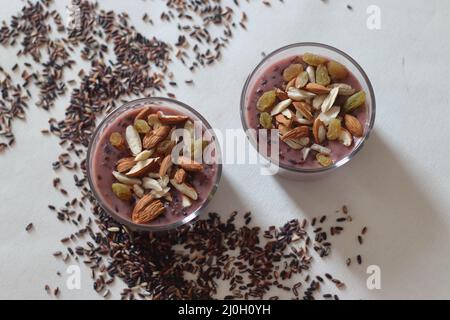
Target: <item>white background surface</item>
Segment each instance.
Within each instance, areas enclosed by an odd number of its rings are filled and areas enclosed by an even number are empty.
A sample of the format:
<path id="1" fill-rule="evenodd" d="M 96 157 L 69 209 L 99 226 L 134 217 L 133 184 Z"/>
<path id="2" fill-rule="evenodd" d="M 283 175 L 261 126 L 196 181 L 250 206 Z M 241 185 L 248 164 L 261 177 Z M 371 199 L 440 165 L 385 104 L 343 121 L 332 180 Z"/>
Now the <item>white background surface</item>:
<path id="1" fill-rule="evenodd" d="M 253 221 L 264 226 L 282 223 L 288 219 L 327 214 L 331 215 L 344 203 L 348 205 L 354 220 L 352 228 L 336 242 L 332 256 L 326 263 L 318 262 L 315 269 L 317 273 L 330 272 L 346 282 L 348 288 L 339 294 L 343 298 L 361 299 L 398 298 L 450 298 L 450 243 L 447 238 L 450 231 L 450 190 L 449 105 L 450 43 L 448 39 L 450 2 L 444 0 L 424 1 L 328 1 L 327 5 L 320 1 L 285 0 L 285 4 L 274 3 L 270 10 L 255 0 L 247 10 L 249 18 L 248 32 L 239 32 L 226 50 L 220 63 L 191 75 L 175 65 L 173 70 L 186 76 L 177 78 L 179 83 L 188 78 L 195 79 L 195 87 L 182 85 L 174 91 L 181 100 L 195 107 L 218 129 L 240 128 L 239 101 L 241 90 L 246 77 L 260 60 L 262 51 L 269 52 L 286 44 L 305 41 L 323 42 L 344 50 L 358 61 L 366 71 L 375 89 L 378 112 L 373 134 L 363 150 L 351 163 L 330 176 L 314 182 L 294 182 L 275 177 L 262 177 L 257 166 L 226 166 L 218 194 L 209 206 L 211 210 L 226 214 L 235 209 L 254 212 Z M 38 132 L 46 126 L 48 114 L 31 106 L 27 122 L 16 122 L 17 146 L 0 157 L 0 298 L 48 298 L 43 288 L 46 283 L 62 288 L 61 299 L 99 298 L 92 288 L 87 269 L 82 268 L 82 289 L 70 291 L 64 288 L 65 265 L 52 257 L 51 253 L 64 248 L 58 240 L 74 231 L 72 226 L 61 224 L 46 207 L 50 201 L 61 207 L 67 199 L 52 190 L 52 180 L 55 176 L 50 165 L 61 151 L 55 138 L 44 137 Z M 169 29 L 144 26 L 141 20 L 143 11 L 152 12 L 159 5 L 158 1 L 100 1 L 102 7 L 128 11 L 138 29 L 147 35 L 157 32 L 165 34 L 164 38 L 178 36 Z M 370 264 L 380 265 L 382 273 L 382 290 L 367 291 L 365 267 Z M 375 3 L 381 8 L 382 30 L 372 31 L 366 28 L 366 7 Z M 23 1 L 2 1 L 1 20 L 7 18 L 21 7 Z M 345 267 L 345 258 L 362 252 L 365 266 Z M 363 225 L 370 227 L 364 246 L 359 248 L 354 237 Z M 16 59 L 13 52 L 0 49 L 1 65 L 12 66 Z M 59 119 L 63 117 L 65 101 L 60 101 L 51 114 Z M 69 173 L 63 181 L 63 186 L 70 191 L 73 184 Z M 29 234 L 23 229 L 31 220 L 36 227 Z M 353 11 L 346 9 L 347 3 L 352 3 Z M 63 8 L 65 1 L 58 1 L 58 7 Z M 63 272 L 63 278 L 56 276 L 57 271 Z"/>

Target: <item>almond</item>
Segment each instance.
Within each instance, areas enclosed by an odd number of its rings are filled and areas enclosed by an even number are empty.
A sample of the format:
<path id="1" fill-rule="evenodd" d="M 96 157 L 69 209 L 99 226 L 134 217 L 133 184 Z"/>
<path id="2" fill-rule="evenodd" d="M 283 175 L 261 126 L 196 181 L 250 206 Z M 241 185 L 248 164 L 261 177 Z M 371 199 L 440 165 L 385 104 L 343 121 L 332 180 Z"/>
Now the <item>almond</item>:
<path id="1" fill-rule="evenodd" d="M 355 117 L 351 115 L 347 114 L 346 114 L 344 119 L 345 121 L 345 125 L 349 132 L 353 135 L 357 137 L 362 137 L 363 135 L 363 128 L 359 120 Z"/>
<path id="2" fill-rule="evenodd" d="M 289 98 L 295 101 L 302 101 L 313 98 L 317 95 L 311 92 L 295 88 L 296 87 L 292 87 L 288 89 L 287 92 Z"/>
<path id="3" fill-rule="evenodd" d="M 318 95 L 328 94 L 331 90 L 331 89 L 316 83 L 310 83 L 306 85 L 305 90 L 314 93 Z"/>
<path id="4" fill-rule="evenodd" d="M 138 132 L 133 125 L 129 125 L 126 129 L 125 134 L 126 140 L 129 147 L 133 155 L 138 155 L 142 150 L 142 142 L 140 136 Z"/>
<path id="5" fill-rule="evenodd" d="M 151 108 L 149 107 L 146 107 L 142 108 L 136 116 L 134 121 L 143 119 L 145 120 L 147 116 L 151 111 Z"/>
<path id="6" fill-rule="evenodd" d="M 326 136 L 326 128 L 323 122 L 318 118 L 315 119 L 313 126 L 313 132 L 314 138 L 316 143 L 320 144 L 321 143 L 325 140 Z"/>
<path id="7" fill-rule="evenodd" d="M 172 165 L 172 157 L 170 154 L 166 156 L 161 163 L 160 170 L 159 168 L 159 173 L 160 177 L 164 177 L 165 176 Z"/>
<path id="8" fill-rule="evenodd" d="M 318 117 L 327 127 L 331 120 L 336 118 L 340 112 L 340 110 L 341 108 L 337 106 L 334 106 L 327 111 L 328 112 L 321 112 Z"/>
<path id="9" fill-rule="evenodd" d="M 126 174 L 126 176 L 131 177 L 139 177 L 143 175 L 156 168 L 158 164 L 158 162 L 160 158 L 151 158 L 149 159 L 137 162 L 135 166 L 129 170 Z"/>
<path id="10" fill-rule="evenodd" d="M 177 170 L 174 176 L 174 179 L 176 183 L 181 184 L 185 181 L 187 176 L 187 172 L 183 169 L 181 168 Z"/>
<path id="11" fill-rule="evenodd" d="M 154 220 L 164 212 L 165 210 L 164 204 L 160 200 L 156 200 L 150 195 L 146 195 L 139 200 L 134 209 L 132 215 L 132 220 L 134 223 L 141 224 L 148 223 Z"/>
<path id="12" fill-rule="evenodd" d="M 311 150 L 310 148 L 305 148 L 307 147 L 303 148 L 302 153 L 302 160 L 303 162 L 306 161 Z"/>
<path id="13" fill-rule="evenodd" d="M 151 131 L 147 134 L 146 135 L 143 140 L 143 144 L 144 148 L 149 149 L 153 148 L 158 145 L 161 141 L 165 140 L 166 138 L 169 134 L 171 130 L 171 126 L 162 126 L 158 128 Z"/>
<path id="14" fill-rule="evenodd" d="M 328 155 L 332 154 L 331 153 L 331 150 L 328 148 L 318 144 L 313 144 L 311 147 L 312 150 L 316 151 L 321 154 Z"/>
<path id="15" fill-rule="evenodd" d="M 340 88 L 332 88 L 329 94 L 324 101 L 321 107 L 322 112 L 327 112 L 334 104 L 338 95 L 339 89 Z"/>
<path id="16" fill-rule="evenodd" d="M 198 172 L 203 170 L 203 165 L 197 162 L 186 157 L 179 157 L 178 159 L 178 163 L 177 163 L 180 167 L 189 172 L 189 171 L 194 172 Z"/>
<path id="17" fill-rule="evenodd" d="M 189 119 L 189 117 L 180 115 L 166 115 L 161 112 L 158 112 L 158 116 L 161 123 L 163 124 L 170 125 L 174 125 L 178 124 L 183 123 Z"/>
<path id="18" fill-rule="evenodd" d="M 347 130 L 343 128 L 342 127 L 340 133 L 339 138 L 339 142 L 345 146 L 347 147 L 351 146 L 352 142 L 353 142 L 353 138 L 351 133 Z"/>
<path id="19" fill-rule="evenodd" d="M 191 206 L 192 204 L 192 200 L 188 197 L 183 194 L 182 197 L 182 204 L 183 208 L 186 208 Z"/>
<path id="20" fill-rule="evenodd" d="M 274 116 L 280 113 L 286 109 L 291 105 L 292 101 L 291 99 L 287 99 L 280 102 L 273 108 L 270 114 L 272 115 L 270 116 Z"/>
<path id="21" fill-rule="evenodd" d="M 145 150 L 138 154 L 134 159 L 136 161 L 141 161 L 146 160 L 151 157 L 154 152 L 154 150 L 152 149 L 150 150 Z"/>
<path id="22" fill-rule="evenodd" d="M 299 89 L 304 87 L 308 82 L 309 79 L 308 74 L 306 71 L 301 72 L 296 78 L 295 83 L 295 87 Z"/>
<path id="23" fill-rule="evenodd" d="M 123 173 L 129 171 L 136 163 L 135 158 L 133 157 L 126 157 L 128 158 L 123 158 L 116 162 L 116 170 L 121 173 Z"/>
<path id="24" fill-rule="evenodd" d="M 160 192 L 164 189 L 163 188 L 159 182 L 156 179 L 152 178 L 146 177 L 142 179 L 142 185 L 145 189 L 149 189 L 154 190 Z"/>
<path id="25" fill-rule="evenodd" d="M 301 138 L 306 137 L 309 135 L 309 128 L 306 126 L 299 126 L 289 131 L 282 136 L 281 140 L 285 141 L 285 140 Z"/>
<path id="26" fill-rule="evenodd" d="M 286 86 L 285 90 L 288 91 L 290 88 L 295 87 L 295 78 L 291 80 L 286 84 Z"/>
<path id="27" fill-rule="evenodd" d="M 311 105 L 305 102 L 293 102 L 293 104 L 297 111 L 299 111 L 303 116 L 305 118 L 308 120 L 312 121 L 314 118 L 314 117 L 311 111 L 312 109 Z"/>
<path id="28" fill-rule="evenodd" d="M 285 100 L 289 99 L 289 98 L 286 92 L 278 88 L 275 91 L 276 95 L 279 100 Z"/>
<path id="29" fill-rule="evenodd" d="M 315 71 L 314 67 L 310 66 L 309 65 L 306 69 L 306 71 L 308 74 L 309 81 L 310 83 L 314 83 L 316 82 L 315 75 Z"/>
<path id="30" fill-rule="evenodd" d="M 112 172 L 112 173 L 115 178 L 121 183 L 128 185 L 139 185 L 141 184 L 141 180 L 134 178 L 130 178 L 125 175 L 115 171 Z"/>
<path id="31" fill-rule="evenodd" d="M 291 119 L 289 119 L 282 114 L 278 114 L 275 118 L 277 122 L 286 126 L 289 127 L 291 126 L 293 121 L 291 117 Z"/>
<path id="32" fill-rule="evenodd" d="M 198 199 L 198 195 L 194 187 L 190 185 L 185 182 L 180 184 L 178 183 L 173 179 L 171 179 L 170 182 L 175 188 L 183 194 L 187 196 L 191 199 L 193 200 L 197 200 Z"/>

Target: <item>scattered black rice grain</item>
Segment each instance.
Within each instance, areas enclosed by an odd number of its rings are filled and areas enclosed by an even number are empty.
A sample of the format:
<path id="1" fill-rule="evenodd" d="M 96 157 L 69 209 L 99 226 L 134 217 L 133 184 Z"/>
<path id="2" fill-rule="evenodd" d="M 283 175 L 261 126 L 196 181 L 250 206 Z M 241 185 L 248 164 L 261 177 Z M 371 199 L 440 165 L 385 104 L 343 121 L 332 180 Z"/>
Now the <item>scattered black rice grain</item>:
<path id="1" fill-rule="evenodd" d="M 25 229 L 27 232 L 31 231 L 32 228 L 33 230 L 33 223 L 29 223 L 26 227 Z"/>

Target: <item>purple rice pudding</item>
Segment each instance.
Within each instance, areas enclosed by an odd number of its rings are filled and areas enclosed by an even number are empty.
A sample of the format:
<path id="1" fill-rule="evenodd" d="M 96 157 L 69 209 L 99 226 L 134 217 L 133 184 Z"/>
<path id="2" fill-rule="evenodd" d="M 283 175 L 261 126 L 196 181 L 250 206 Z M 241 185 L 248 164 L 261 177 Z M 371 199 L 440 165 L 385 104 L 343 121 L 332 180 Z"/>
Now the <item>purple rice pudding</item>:
<path id="1" fill-rule="evenodd" d="M 285 167 L 292 168 L 312 169 L 328 167 L 351 154 L 358 143 L 364 137 L 369 114 L 365 104 L 366 95 L 356 77 L 343 65 L 326 57 L 308 53 L 279 60 L 265 70 L 250 88 L 249 98 L 245 107 L 244 118 L 248 128 L 257 130 L 278 130 L 280 139 L 279 144 L 279 164 Z M 268 154 L 271 154 L 271 144 L 269 140 Z"/>
<path id="2" fill-rule="evenodd" d="M 137 225 L 144 225 L 162 229 L 166 226 L 173 225 L 200 209 L 214 192 L 220 172 L 218 165 L 218 151 L 213 137 L 201 121 L 189 114 L 165 106 L 155 105 L 147 105 L 142 107 L 127 109 L 106 125 L 91 148 L 90 167 L 90 177 L 92 186 L 98 199 L 104 208 L 122 221 Z M 208 159 L 204 159 L 204 154 L 208 154 Z"/>

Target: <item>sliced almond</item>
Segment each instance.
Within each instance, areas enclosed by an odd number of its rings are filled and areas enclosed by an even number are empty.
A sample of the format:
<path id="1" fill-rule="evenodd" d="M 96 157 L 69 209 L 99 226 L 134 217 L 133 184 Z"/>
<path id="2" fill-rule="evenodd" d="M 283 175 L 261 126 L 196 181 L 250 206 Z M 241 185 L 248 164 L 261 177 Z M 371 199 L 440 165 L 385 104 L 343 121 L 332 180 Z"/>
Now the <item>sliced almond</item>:
<path id="1" fill-rule="evenodd" d="M 133 178 L 127 177 L 127 176 L 116 171 L 113 171 L 112 173 L 115 178 L 121 183 L 128 185 L 140 185 L 142 180 Z"/>
<path id="2" fill-rule="evenodd" d="M 159 160 L 161 158 L 149 158 L 149 159 L 137 162 L 135 166 L 129 170 L 126 174 L 129 177 L 139 177 L 143 175 L 156 168 Z"/>
<path id="3" fill-rule="evenodd" d="M 290 129 L 290 128 L 284 125 L 280 124 L 277 129 L 279 130 L 279 133 L 281 136 L 287 133 Z"/>
<path id="4" fill-rule="evenodd" d="M 310 83 L 306 85 L 305 90 L 314 93 L 318 95 L 328 94 L 331 90 L 331 89 L 324 86 L 320 85 L 316 83 Z"/>
<path id="5" fill-rule="evenodd" d="M 142 198 L 145 194 L 145 192 L 143 188 L 139 185 L 138 184 L 134 184 L 133 186 L 133 190 L 136 195 L 138 198 Z"/>
<path id="6" fill-rule="evenodd" d="M 340 134 L 339 137 L 339 142 L 342 144 L 347 147 L 351 146 L 353 142 L 353 138 L 351 133 L 347 130 L 345 128 L 341 128 Z"/>
<path id="7" fill-rule="evenodd" d="M 172 157 L 170 154 L 166 156 L 161 163 L 160 170 L 159 169 L 159 174 L 162 178 L 163 177 L 165 176 L 172 165 Z"/>
<path id="8" fill-rule="evenodd" d="M 132 216 L 132 222 L 139 224 L 148 223 L 154 220 L 164 212 L 165 210 L 164 204 L 159 200 L 154 199 L 153 195 L 148 195 L 141 198 L 136 205 L 133 211 Z"/>
<path id="9" fill-rule="evenodd" d="M 338 95 L 339 89 L 340 88 L 333 88 L 330 92 L 326 99 L 324 101 L 321 107 L 321 111 L 323 112 L 327 112 L 334 104 Z"/>
<path id="10" fill-rule="evenodd" d="M 312 105 L 315 110 L 320 110 L 323 103 L 327 97 L 328 95 L 326 94 L 324 95 L 319 95 L 313 98 L 312 103 Z"/>
<path id="11" fill-rule="evenodd" d="M 176 183 L 181 184 L 186 181 L 187 173 L 184 169 L 180 168 L 175 172 L 174 179 Z"/>
<path id="12" fill-rule="evenodd" d="M 182 204 L 183 208 L 187 208 L 191 206 L 192 206 L 192 202 L 191 199 L 183 194 L 182 197 Z"/>
<path id="13" fill-rule="evenodd" d="M 309 81 L 310 83 L 314 83 L 316 82 L 315 75 L 315 71 L 314 67 L 310 66 L 309 65 L 306 69 L 306 71 L 308 74 Z"/>
<path id="14" fill-rule="evenodd" d="M 286 84 L 285 91 L 288 91 L 289 89 L 290 88 L 295 87 L 295 78 L 291 80 Z"/>
<path id="15" fill-rule="evenodd" d="M 141 161 L 146 160 L 152 156 L 154 152 L 154 149 L 149 149 L 151 150 L 145 150 L 138 154 L 134 159 L 134 161 Z"/>
<path id="16" fill-rule="evenodd" d="M 128 158 L 123 158 L 116 162 L 116 170 L 121 173 L 123 173 L 129 171 L 136 163 L 136 162 L 135 158 L 131 157 L 126 157 Z"/>
<path id="17" fill-rule="evenodd" d="M 303 149 L 302 152 L 302 162 L 305 162 L 306 161 L 311 150 L 311 148 L 307 148 L 307 147 Z"/>
<path id="18" fill-rule="evenodd" d="M 285 143 L 291 148 L 295 150 L 302 150 L 304 147 L 300 144 L 297 142 L 293 140 L 285 140 L 284 143 Z"/>
<path id="19" fill-rule="evenodd" d="M 286 126 L 289 127 L 292 125 L 293 119 L 289 119 L 282 114 L 278 114 L 275 118 L 277 122 Z"/>
<path id="20" fill-rule="evenodd" d="M 286 92 L 278 88 L 275 91 L 276 95 L 279 100 L 285 100 L 289 99 L 289 98 Z"/>
<path id="21" fill-rule="evenodd" d="M 340 109 L 342 109 L 338 106 L 333 106 L 333 107 L 328 110 L 328 111 L 324 113 L 323 112 L 317 117 L 327 126 L 328 126 L 331 120 L 336 118 L 340 112 Z"/>
<path id="22" fill-rule="evenodd" d="M 287 99 L 280 102 L 272 109 L 271 114 L 273 116 L 274 116 L 280 113 L 286 109 L 291 105 L 292 101 L 291 99 Z"/>
<path id="23" fill-rule="evenodd" d="M 294 121 L 302 125 L 311 125 L 313 123 L 312 121 L 305 118 L 304 118 L 303 114 L 296 110 L 296 115 L 295 113 Z"/>
<path id="24" fill-rule="evenodd" d="M 163 189 L 159 182 L 155 179 L 146 177 L 142 179 L 142 185 L 145 189 L 149 189 L 157 191 L 162 191 Z"/>
<path id="25" fill-rule="evenodd" d="M 177 163 L 180 167 L 189 172 L 198 172 L 203 170 L 203 164 L 197 162 L 186 157 L 179 157 Z"/>
<path id="26" fill-rule="evenodd" d="M 281 138 L 283 141 L 291 139 L 294 139 L 306 137 L 309 135 L 309 128 L 306 126 L 300 126 L 291 130 L 284 134 Z"/>
<path id="27" fill-rule="evenodd" d="M 351 134 L 357 137 L 362 137 L 363 135 L 363 129 L 362 125 L 358 119 L 352 115 L 346 114 L 344 118 L 345 124 L 346 127 Z"/>
<path id="28" fill-rule="evenodd" d="M 125 134 L 127 143 L 133 155 L 138 155 L 142 150 L 142 142 L 139 134 L 135 128 L 134 126 L 130 125 L 126 128 Z"/>
<path id="29" fill-rule="evenodd" d="M 311 105 L 303 101 L 301 102 L 293 102 L 293 104 L 296 110 L 300 112 L 303 116 L 305 118 L 308 120 L 312 121 L 314 118 L 314 117 L 311 111 L 312 109 Z"/>
<path id="30" fill-rule="evenodd" d="M 294 116 L 293 112 L 289 109 L 285 109 L 282 113 L 287 119 L 293 119 L 294 117 Z"/>
<path id="31" fill-rule="evenodd" d="M 151 131 L 147 134 L 146 135 L 143 140 L 143 144 L 144 148 L 149 149 L 153 148 L 158 145 L 161 141 L 165 140 L 171 131 L 171 127 L 169 126 L 162 126 L 158 128 Z"/>
<path id="32" fill-rule="evenodd" d="M 169 196 L 170 187 L 165 187 L 160 191 L 152 190 L 150 194 L 154 197 L 158 199 L 160 198 Z"/>
<path id="33" fill-rule="evenodd" d="M 294 87 L 290 87 L 287 91 L 288 97 L 293 100 L 296 101 L 302 101 L 313 98 L 316 96 L 314 93 L 299 89 L 298 89 Z"/>
<path id="34" fill-rule="evenodd" d="M 165 115 L 164 113 L 160 112 L 158 112 L 158 116 L 161 123 L 167 125 L 175 125 L 180 124 L 186 122 L 189 118 L 188 116 L 178 115 Z"/>
<path id="35" fill-rule="evenodd" d="M 160 178 L 159 173 L 160 172 L 149 172 L 147 175 L 147 177 L 154 179 L 156 179 Z"/>
<path id="36" fill-rule="evenodd" d="M 318 144 L 313 144 L 311 147 L 311 149 L 321 154 L 330 155 L 331 153 L 331 149 L 328 148 Z"/>
<path id="37" fill-rule="evenodd" d="M 335 83 L 330 85 L 327 87 L 331 89 L 335 88 L 338 88 L 339 90 L 339 95 L 348 96 L 354 95 L 353 94 L 357 91 L 350 86 L 350 85 L 342 83 Z"/>
<path id="38" fill-rule="evenodd" d="M 295 87 L 299 89 L 305 87 L 307 84 L 309 79 L 308 74 L 306 71 L 304 71 L 298 75 L 295 80 Z"/>
<path id="39" fill-rule="evenodd" d="M 325 141 L 326 137 L 326 133 L 327 131 L 325 126 L 323 122 L 318 118 L 316 118 L 313 125 L 313 135 L 316 143 L 320 144 L 321 143 Z"/>
<path id="40" fill-rule="evenodd" d="M 170 182 L 175 188 L 183 194 L 187 196 L 191 199 L 193 200 L 197 200 L 198 199 L 198 195 L 196 191 L 193 186 L 190 185 L 185 182 L 180 184 L 178 183 L 173 179 L 171 179 Z"/>

